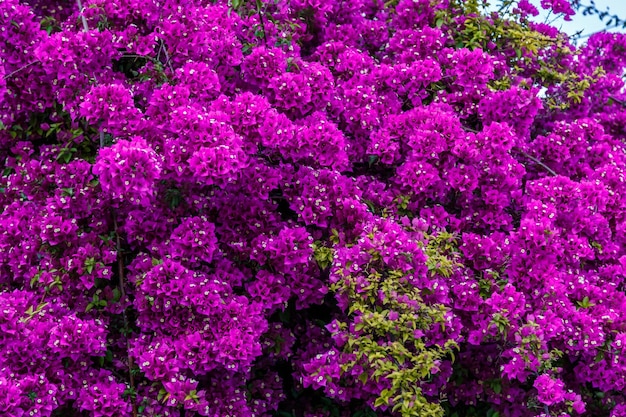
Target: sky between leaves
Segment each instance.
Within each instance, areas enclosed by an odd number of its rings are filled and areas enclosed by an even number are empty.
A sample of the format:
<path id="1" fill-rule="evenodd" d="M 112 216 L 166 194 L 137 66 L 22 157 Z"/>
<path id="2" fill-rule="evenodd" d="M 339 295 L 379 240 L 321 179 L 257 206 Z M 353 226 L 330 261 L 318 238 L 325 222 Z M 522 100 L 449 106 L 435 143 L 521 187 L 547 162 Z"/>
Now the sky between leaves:
<path id="1" fill-rule="evenodd" d="M 608 21 L 608 16 L 603 23 L 597 15 L 583 16 L 582 10 L 569 21 L 565 21 L 562 17 L 547 12 L 541 9 L 540 4 L 540 0 L 531 0 L 531 2 L 540 10 L 541 14 L 534 19 L 538 22 L 544 22 L 549 23 L 554 26 L 571 35 L 575 35 L 577 32 L 582 31 L 582 36 L 581 41 L 583 41 L 590 35 L 596 32 L 604 30 L 615 32 L 626 32 L 622 27 L 606 29 L 605 22 Z M 626 0 L 594 0 L 596 8 L 601 11 L 608 10 L 610 15 L 618 15 L 622 20 L 626 20 Z M 591 4 L 590 0 L 580 0 L 583 5 Z M 498 7 L 493 0 L 491 8 L 497 10 Z"/>

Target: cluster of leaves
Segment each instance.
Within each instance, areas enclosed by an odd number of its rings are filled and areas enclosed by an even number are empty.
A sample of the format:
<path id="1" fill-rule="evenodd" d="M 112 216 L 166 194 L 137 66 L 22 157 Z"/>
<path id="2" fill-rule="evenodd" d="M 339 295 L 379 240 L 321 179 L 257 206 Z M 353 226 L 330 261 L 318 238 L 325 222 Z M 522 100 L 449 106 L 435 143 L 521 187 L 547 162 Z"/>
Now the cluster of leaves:
<path id="1" fill-rule="evenodd" d="M 454 355 L 453 350 L 457 344 L 450 339 L 443 345 L 433 345 L 418 335 L 440 326 L 445 329 L 447 308 L 441 304 L 427 304 L 421 294 L 430 290 L 413 286 L 408 277 L 417 271 L 390 270 L 382 260 L 379 252 L 373 249 L 367 253 L 371 256 L 366 264 L 358 267 L 366 276 L 356 276 L 341 269 L 337 271 L 339 280 L 330 287 L 331 291 L 348 298 L 347 321 L 336 321 L 334 337 L 342 335 L 346 338 L 342 352 L 348 359 L 340 365 L 343 374 L 352 374 L 356 367 L 361 372 L 356 379 L 365 386 L 370 380 L 380 387 L 380 394 L 373 407 L 390 406 L 391 410 L 403 416 L 443 416 L 443 410 L 440 405 L 431 403 L 423 394 L 419 382 L 429 378 L 441 359 Z M 433 274 L 440 273 L 446 275 L 452 271 L 451 262 L 442 252 L 436 250 L 429 244 L 430 253 L 434 256 L 428 258 L 429 271 Z M 377 231 L 373 230 L 367 237 L 372 239 Z M 344 267 L 348 272 L 353 266 L 349 263 Z M 414 255 L 409 252 L 402 255 L 409 258 Z"/>

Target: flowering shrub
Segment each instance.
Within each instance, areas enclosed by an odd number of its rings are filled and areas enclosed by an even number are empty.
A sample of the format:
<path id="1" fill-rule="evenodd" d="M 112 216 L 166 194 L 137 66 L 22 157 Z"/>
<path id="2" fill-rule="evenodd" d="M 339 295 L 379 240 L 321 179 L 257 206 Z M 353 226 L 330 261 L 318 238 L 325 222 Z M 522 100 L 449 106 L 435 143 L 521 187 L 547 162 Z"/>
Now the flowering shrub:
<path id="1" fill-rule="evenodd" d="M 626 416 L 626 99 L 623 77 L 626 66 L 626 35 L 600 33 L 578 48 L 555 28 L 527 20 L 539 11 L 528 1 L 503 1 L 500 13 L 486 13 L 477 1 L 441 0 L 342 1 L 193 0 L 5 0 L 0 3 L 0 363 L 0 416 L 422 417 Z M 574 12 L 568 1 L 545 0 L 538 5 L 569 18 Z"/>

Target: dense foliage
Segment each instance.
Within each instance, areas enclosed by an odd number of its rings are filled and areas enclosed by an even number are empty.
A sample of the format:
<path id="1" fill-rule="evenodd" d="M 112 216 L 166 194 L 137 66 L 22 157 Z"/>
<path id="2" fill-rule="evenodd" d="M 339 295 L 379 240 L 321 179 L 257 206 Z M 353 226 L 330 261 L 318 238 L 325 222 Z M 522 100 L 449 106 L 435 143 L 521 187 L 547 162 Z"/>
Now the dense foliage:
<path id="1" fill-rule="evenodd" d="M 0 13 L 0 416 L 410 417 L 626 416 L 626 97 L 623 78 L 626 61 L 626 34 L 595 34 L 579 49 L 554 28 L 528 20 L 538 11 L 528 0 L 504 1 L 499 13 L 487 13 L 478 1 L 442 0 L 229 0 L 28 0 L 1 0 Z M 540 6 L 569 17 L 575 13 L 567 0 L 542 0 Z"/>

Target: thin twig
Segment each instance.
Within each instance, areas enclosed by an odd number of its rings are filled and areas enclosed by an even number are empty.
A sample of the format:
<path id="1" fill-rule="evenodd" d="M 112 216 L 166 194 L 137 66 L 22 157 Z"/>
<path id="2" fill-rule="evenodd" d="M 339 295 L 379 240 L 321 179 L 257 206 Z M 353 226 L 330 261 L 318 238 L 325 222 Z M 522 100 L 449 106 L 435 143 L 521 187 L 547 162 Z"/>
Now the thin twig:
<path id="1" fill-rule="evenodd" d="M 124 263 L 122 253 L 121 242 L 116 219 L 115 212 L 111 208 L 111 214 L 113 218 L 114 230 L 116 238 L 116 245 L 118 266 L 118 270 L 120 293 L 122 302 L 126 301 L 125 286 Z M 130 340 L 127 333 L 125 334 L 127 349 L 127 353 L 129 372 L 129 383 L 131 391 L 130 399 L 132 403 L 133 417 L 138 417 L 138 412 L 135 395 L 136 395 L 133 371 L 134 365 L 134 360 L 130 352 Z M 128 320 L 125 307 L 122 312 L 125 331 L 129 330 Z"/>
<path id="2" fill-rule="evenodd" d="M 613 96 L 609 96 L 609 100 L 610 99 L 615 102 L 619 104 L 624 107 L 626 107 L 626 102 L 617 98 Z"/>
<path id="3" fill-rule="evenodd" d="M 4 75 L 3 79 L 7 79 L 12 76 L 25 69 L 41 61 L 37 60 L 27 64 L 8 74 Z"/>
<path id="4" fill-rule="evenodd" d="M 477 130 L 466 126 L 462 126 L 463 130 L 467 131 L 468 132 L 477 133 L 481 133 Z"/>
<path id="5" fill-rule="evenodd" d="M 546 165 L 543 162 L 524 151 L 520 149 L 517 150 L 524 156 L 539 165 L 552 175 L 555 176 L 559 176 L 556 172 Z M 467 126 L 462 126 L 463 130 L 474 133 L 480 133 L 480 132 L 472 128 L 466 127 Z"/>
<path id="6" fill-rule="evenodd" d="M 527 158 L 539 165 L 552 175 L 557 176 L 558 174 L 553 170 L 538 159 L 525 152 L 520 150 L 520 153 Z"/>
<path id="7" fill-rule="evenodd" d="M 257 11 L 262 29 L 264 42 L 265 47 L 267 47 L 267 32 L 266 32 L 264 20 L 263 15 L 261 9 L 261 2 L 262 1 L 258 0 L 256 2 L 257 7 Z"/>
<path id="8" fill-rule="evenodd" d="M 129 377 L 129 384 L 131 391 L 130 396 L 133 417 L 138 417 L 138 408 L 136 402 L 136 397 L 135 384 L 133 372 L 134 364 L 134 360 L 130 352 L 130 340 L 127 333 L 129 329 L 129 325 L 125 306 L 122 312 L 124 329 L 125 333 L 128 363 Z M 124 268 L 124 262 L 121 248 L 121 244 L 115 212 L 113 208 L 111 208 L 111 214 L 113 221 L 114 231 L 116 238 L 116 244 L 119 282 L 120 292 L 122 303 L 126 303 Z M 76 0 L 82 20 L 84 31 L 88 33 L 89 29 L 86 19 L 82 13 L 83 10 L 82 5 L 80 0 Z M 100 128 L 99 133 L 100 146 L 104 148 L 104 131 Z"/>
<path id="9" fill-rule="evenodd" d="M 162 39 L 160 40 L 163 47 L 163 50 L 165 54 L 166 60 L 166 65 L 168 65 L 172 74 L 173 76 L 174 74 L 174 70 L 172 65 L 171 62 L 170 56 L 167 49 L 164 45 L 164 43 Z"/>
<path id="10" fill-rule="evenodd" d="M 155 61 L 155 58 L 153 58 L 147 55 L 129 54 L 124 54 L 123 53 L 122 58 L 128 58 L 145 59 L 153 61 Z"/>
<path id="11" fill-rule="evenodd" d="M 87 32 L 89 31 L 88 25 L 85 17 L 83 14 L 83 8 L 81 2 L 81 0 L 76 0 L 77 6 L 78 4 L 79 11 L 81 18 L 83 26 L 84 31 Z"/>
<path id="12" fill-rule="evenodd" d="M 163 42 L 161 41 L 159 45 L 159 49 L 157 54 L 156 61 L 160 61 L 160 56 L 163 49 Z"/>

